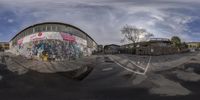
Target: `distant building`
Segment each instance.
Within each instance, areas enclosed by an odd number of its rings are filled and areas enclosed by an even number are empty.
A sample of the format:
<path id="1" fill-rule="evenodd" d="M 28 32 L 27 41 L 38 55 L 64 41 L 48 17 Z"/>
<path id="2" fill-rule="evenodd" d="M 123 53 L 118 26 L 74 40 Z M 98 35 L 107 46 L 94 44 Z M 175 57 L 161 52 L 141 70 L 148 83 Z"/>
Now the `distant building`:
<path id="1" fill-rule="evenodd" d="M 134 54 L 135 53 L 134 50 L 134 44 L 132 43 L 128 44 L 122 45 L 120 47 L 120 53 Z"/>
<path id="2" fill-rule="evenodd" d="M 143 42 L 139 43 L 136 49 L 136 54 L 143 55 L 162 55 L 171 54 L 178 53 L 178 48 L 174 47 L 170 40 L 169 39 L 161 38 L 155 38 L 151 39 L 151 40 L 147 42 Z"/>
<path id="3" fill-rule="evenodd" d="M 9 42 L 0 42 L 0 51 L 9 50 Z"/>
<path id="4" fill-rule="evenodd" d="M 120 50 L 121 50 L 122 53 L 132 53 L 140 55 L 162 55 L 171 54 L 178 53 L 178 48 L 174 47 L 169 39 L 165 38 L 153 38 L 148 41 L 144 42 L 139 42 L 135 44 L 136 46 L 134 49 L 133 43 L 131 44 L 122 45 Z"/>
<path id="5" fill-rule="evenodd" d="M 98 45 L 97 47 L 97 51 L 98 53 L 102 53 L 104 49 L 103 50 L 103 45 Z"/>
<path id="6" fill-rule="evenodd" d="M 111 44 L 109 45 L 105 45 L 104 48 L 104 53 L 107 54 L 115 54 L 120 53 L 120 46 L 115 44 Z"/>
<path id="7" fill-rule="evenodd" d="M 200 50 L 200 42 L 189 42 L 187 43 L 186 43 L 191 52 L 193 52 L 199 50 Z"/>
<path id="8" fill-rule="evenodd" d="M 188 47 L 189 48 L 200 48 L 200 42 L 189 42 L 187 43 Z"/>

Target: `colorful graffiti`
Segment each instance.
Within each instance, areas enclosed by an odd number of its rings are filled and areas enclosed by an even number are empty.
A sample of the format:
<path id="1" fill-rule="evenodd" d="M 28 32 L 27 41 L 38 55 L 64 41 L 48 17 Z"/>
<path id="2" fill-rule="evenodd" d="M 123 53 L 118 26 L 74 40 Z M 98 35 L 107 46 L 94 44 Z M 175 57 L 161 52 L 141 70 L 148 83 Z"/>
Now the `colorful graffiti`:
<path id="1" fill-rule="evenodd" d="M 19 39 L 19 42 L 17 46 L 17 52 L 19 52 L 19 54 L 32 58 L 35 57 L 47 61 L 45 60 L 52 61 L 58 61 L 69 60 L 73 60 L 81 57 L 87 55 L 88 51 L 87 45 L 87 41 L 79 37 L 71 35 L 66 33 L 52 32 L 42 32 L 44 33 L 39 32 L 41 33 L 32 34 L 21 39 Z"/>
<path id="2" fill-rule="evenodd" d="M 62 32 L 60 33 L 64 41 L 76 42 L 75 39 L 75 37 L 69 34 L 63 33 Z"/>

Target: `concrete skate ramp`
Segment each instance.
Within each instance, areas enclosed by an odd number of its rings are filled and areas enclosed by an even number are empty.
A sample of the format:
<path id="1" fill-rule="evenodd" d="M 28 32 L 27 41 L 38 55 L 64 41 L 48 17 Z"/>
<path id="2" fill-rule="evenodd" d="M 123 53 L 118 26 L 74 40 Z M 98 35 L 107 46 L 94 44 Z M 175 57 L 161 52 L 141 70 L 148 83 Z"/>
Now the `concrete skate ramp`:
<path id="1" fill-rule="evenodd" d="M 81 67 L 77 69 L 68 71 L 64 71 L 51 73 L 43 73 L 46 74 L 57 74 L 61 76 L 63 76 L 67 78 L 70 78 L 71 79 L 80 81 L 87 77 L 93 69 L 93 66 L 88 64 L 89 65 L 84 65 Z M 41 73 L 39 72 L 34 70 L 28 69 L 27 69 L 23 67 L 20 68 L 20 66 L 15 66 L 19 69 L 15 69 L 16 70 L 18 71 L 14 71 L 14 69 L 11 69 L 8 68 L 6 64 L 1 64 L 0 62 L 0 66 L 3 68 L 8 70 L 9 71 L 15 73 L 13 74 L 21 75 L 28 74 L 30 72 Z M 1 75 L 0 78 L 1 80 Z"/>
<path id="2" fill-rule="evenodd" d="M 83 79 L 92 71 L 93 67 L 93 62 L 96 60 L 93 58 L 88 58 L 82 59 L 75 61 L 56 62 L 46 62 L 35 60 L 29 60 L 22 56 L 18 56 L 10 54 L 5 54 L 0 57 L 3 58 L 0 63 L 5 65 L 8 70 L 15 73 L 19 75 L 22 75 L 28 73 L 29 71 L 33 71 L 43 73 L 54 73 L 59 74 L 66 77 L 74 79 L 81 80 Z"/>
<path id="3" fill-rule="evenodd" d="M 200 63 L 188 63 L 184 65 L 185 69 L 189 69 L 187 68 L 193 69 L 194 72 L 200 74 Z"/>
<path id="4" fill-rule="evenodd" d="M 56 73 L 66 77 L 77 80 L 82 80 L 88 76 L 91 72 L 93 69 L 94 68 L 90 65 L 86 65 L 84 66 L 79 69 L 73 70 L 74 71 L 62 72 L 58 72 Z"/>

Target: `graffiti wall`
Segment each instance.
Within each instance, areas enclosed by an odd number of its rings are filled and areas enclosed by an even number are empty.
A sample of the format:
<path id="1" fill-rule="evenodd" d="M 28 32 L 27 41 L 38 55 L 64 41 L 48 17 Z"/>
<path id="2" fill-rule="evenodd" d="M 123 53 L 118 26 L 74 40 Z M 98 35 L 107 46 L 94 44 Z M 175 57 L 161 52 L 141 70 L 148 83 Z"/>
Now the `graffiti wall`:
<path id="1" fill-rule="evenodd" d="M 72 60 L 85 56 L 89 55 L 90 52 L 88 52 L 87 43 L 87 41 L 86 40 L 76 36 L 71 35 L 67 33 L 59 32 L 40 32 L 38 33 L 32 34 L 18 40 L 17 43 L 16 47 L 15 47 L 18 53 L 27 57 L 33 58 L 34 57 L 44 60 L 60 61 L 65 60 Z"/>

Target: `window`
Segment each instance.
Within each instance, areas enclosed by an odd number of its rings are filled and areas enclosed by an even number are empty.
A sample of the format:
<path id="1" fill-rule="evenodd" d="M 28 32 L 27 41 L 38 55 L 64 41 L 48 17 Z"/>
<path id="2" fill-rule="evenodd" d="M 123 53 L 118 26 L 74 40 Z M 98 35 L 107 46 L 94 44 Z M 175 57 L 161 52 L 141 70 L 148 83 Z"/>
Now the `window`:
<path id="1" fill-rule="evenodd" d="M 46 27 L 47 31 L 51 31 L 51 25 L 47 25 Z"/>
<path id="2" fill-rule="evenodd" d="M 46 29 L 46 25 L 41 25 L 40 28 L 42 32 L 48 31 Z"/>
<path id="3" fill-rule="evenodd" d="M 58 31 L 56 29 L 56 25 L 52 25 L 52 31 Z"/>
<path id="4" fill-rule="evenodd" d="M 67 26 L 63 26 L 62 32 L 68 32 Z"/>
<path id="5" fill-rule="evenodd" d="M 60 29 L 62 29 L 61 25 L 58 25 L 57 27 L 57 31 L 59 32 L 63 31 Z"/>
<path id="6" fill-rule="evenodd" d="M 27 34 L 31 35 L 29 34 L 33 34 L 34 30 L 33 28 L 30 28 L 28 32 L 30 32 Z"/>
<path id="7" fill-rule="evenodd" d="M 72 28 L 70 27 L 66 27 L 66 29 L 65 29 L 67 33 L 68 33 L 72 34 L 73 32 L 72 33 Z"/>
<path id="8" fill-rule="evenodd" d="M 56 31 L 61 32 L 65 32 L 66 27 L 63 25 L 56 25 L 57 27 Z"/>
<path id="9" fill-rule="evenodd" d="M 40 31 L 39 27 L 37 26 L 34 28 L 35 32 L 35 33 Z"/>

